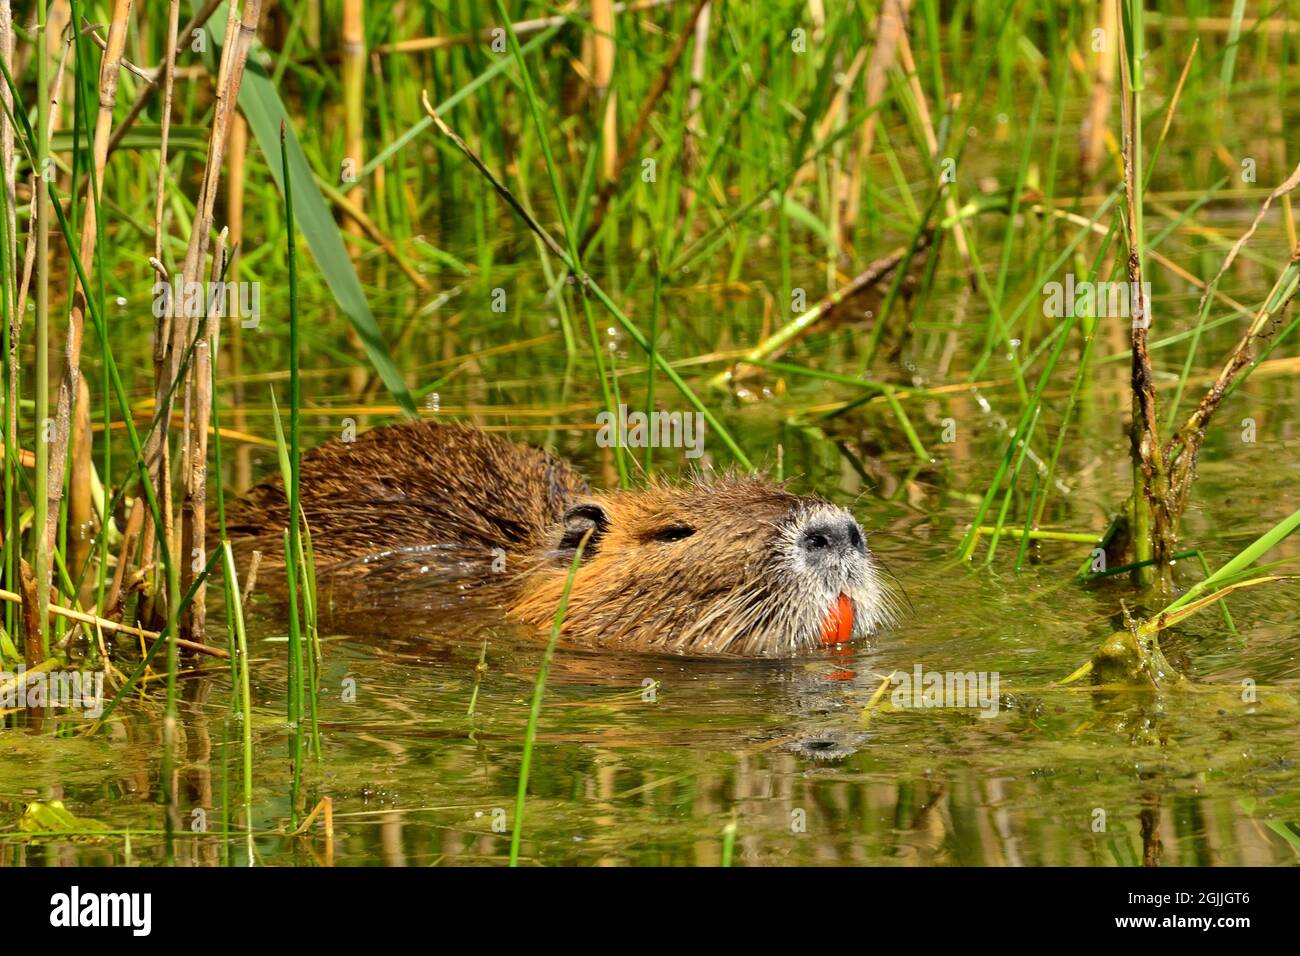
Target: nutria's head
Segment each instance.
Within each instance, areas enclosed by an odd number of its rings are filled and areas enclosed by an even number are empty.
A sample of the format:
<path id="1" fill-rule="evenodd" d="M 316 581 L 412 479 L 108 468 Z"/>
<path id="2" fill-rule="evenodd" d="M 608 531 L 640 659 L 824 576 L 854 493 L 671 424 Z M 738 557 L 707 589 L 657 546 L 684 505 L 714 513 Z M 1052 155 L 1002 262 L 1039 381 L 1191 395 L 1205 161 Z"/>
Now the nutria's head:
<path id="1" fill-rule="evenodd" d="M 580 498 L 569 506 L 541 566 L 528 575 L 512 614 L 526 623 L 548 628 L 553 619 L 576 546 L 591 531 L 570 595 L 562 630 L 573 642 L 682 653 L 787 656 L 868 635 L 891 618 L 891 602 L 861 528 L 849 512 L 821 500 L 793 494 L 780 485 L 761 478 L 726 477 Z"/>

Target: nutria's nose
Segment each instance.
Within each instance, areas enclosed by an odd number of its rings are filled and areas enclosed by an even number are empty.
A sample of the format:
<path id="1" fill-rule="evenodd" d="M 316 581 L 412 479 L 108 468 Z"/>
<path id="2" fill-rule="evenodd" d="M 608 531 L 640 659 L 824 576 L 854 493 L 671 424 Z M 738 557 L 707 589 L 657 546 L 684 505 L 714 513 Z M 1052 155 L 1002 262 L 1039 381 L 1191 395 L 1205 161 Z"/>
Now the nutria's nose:
<path id="1" fill-rule="evenodd" d="M 854 552 L 865 554 L 865 542 L 861 531 L 856 521 L 848 516 L 842 519 L 820 520 L 804 529 L 798 540 L 799 547 L 811 559 L 827 555 L 839 555 Z"/>

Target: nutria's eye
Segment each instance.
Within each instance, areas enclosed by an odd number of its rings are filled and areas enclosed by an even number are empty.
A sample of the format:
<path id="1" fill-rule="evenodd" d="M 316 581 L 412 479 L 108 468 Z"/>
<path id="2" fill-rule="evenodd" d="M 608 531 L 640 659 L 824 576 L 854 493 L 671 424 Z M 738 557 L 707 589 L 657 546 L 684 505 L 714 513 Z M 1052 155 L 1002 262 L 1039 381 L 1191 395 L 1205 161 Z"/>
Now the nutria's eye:
<path id="1" fill-rule="evenodd" d="M 647 536 L 648 540 L 663 542 L 674 542 L 692 536 L 695 532 L 694 528 L 684 525 L 674 525 L 653 531 Z"/>

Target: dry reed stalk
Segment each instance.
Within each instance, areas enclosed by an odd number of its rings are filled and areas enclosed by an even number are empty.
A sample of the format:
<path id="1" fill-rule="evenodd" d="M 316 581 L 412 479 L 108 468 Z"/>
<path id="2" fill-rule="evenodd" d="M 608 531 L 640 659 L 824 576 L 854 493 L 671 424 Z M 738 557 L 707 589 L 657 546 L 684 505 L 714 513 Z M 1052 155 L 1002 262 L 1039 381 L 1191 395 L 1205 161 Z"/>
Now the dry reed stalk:
<path id="1" fill-rule="evenodd" d="M 353 175 L 358 174 L 364 164 L 365 154 L 364 130 L 366 55 L 364 25 L 364 0 L 344 0 L 341 37 L 341 80 L 344 103 L 344 161 L 352 164 Z M 352 191 L 351 201 L 359 208 L 364 205 L 365 185 L 359 181 Z M 360 234 L 364 231 L 360 222 L 354 216 L 345 216 L 344 226 L 351 233 Z"/>
<path id="2" fill-rule="evenodd" d="M 17 303 L 10 313 L 10 347 L 9 366 L 14 372 L 10 382 L 12 390 L 9 407 L 14 419 L 8 425 L 13 435 L 17 435 L 17 399 L 21 369 L 18 355 L 22 324 L 21 318 L 25 313 L 36 256 L 36 203 L 32 201 L 28 223 L 27 238 L 20 280 L 17 265 L 17 251 L 18 241 L 16 227 L 17 189 L 15 141 L 13 128 L 9 125 L 7 116 L 0 116 L 0 136 L 8 141 L 0 152 L 4 157 L 4 178 L 8 199 L 7 209 L 12 246 L 8 251 L 12 255 L 5 260 L 6 270 L 0 270 L 0 274 L 9 285 L 13 297 L 9 300 Z M 58 125 L 59 113 L 57 96 L 50 99 L 48 130 L 51 137 Z M 70 45 L 65 46 L 52 88 L 58 88 Z M 13 104 L 8 84 L 0 84 L 0 93 L 11 112 Z M 36 190 L 36 178 L 33 172 L 25 183 L 28 194 L 34 197 Z M 8 35 L 9 53 L 6 62 L 13 76 L 12 34 Z M 35 467 L 26 460 L 30 453 L 23 452 L 24 467 Z M 8 0 L 4 0 L 3 12 L 8 13 Z M 30 53 L 33 46 L 29 44 L 22 49 Z M 0 40 L 6 31 L 0 28 Z"/>
<path id="3" fill-rule="evenodd" d="M 203 379 L 206 383 L 206 402 L 199 404 L 203 436 L 202 455 L 198 460 L 202 465 L 203 477 L 206 481 L 206 463 L 207 441 L 210 433 L 215 430 L 211 428 L 212 409 L 215 398 L 212 390 L 214 385 L 213 363 L 219 361 L 221 323 L 218 316 L 215 320 L 210 320 L 207 327 L 208 347 L 206 353 L 203 357 L 208 365 Z M 229 246 L 228 239 L 229 231 L 228 227 L 219 235 L 221 270 L 217 271 L 214 261 L 214 275 L 220 275 L 222 271 L 229 273 Z M 219 484 L 223 476 L 216 475 Z M 235 321 L 234 325 L 237 329 L 241 324 Z M 206 496 L 206 486 L 203 484 L 204 492 Z"/>
<path id="4" fill-rule="evenodd" d="M 602 126 L 601 179 L 606 183 L 613 181 L 617 170 L 617 93 L 611 86 L 616 51 L 614 10 L 611 0 L 592 0 L 591 9 L 593 69 L 591 75 L 591 83 L 597 103 L 603 99 L 604 107 Z"/>
<path id="5" fill-rule="evenodd" d="M 243 604 L 247 605 L 250 601 L 250 597 L 255 588 L 258 573 L 263 555 L 263 552 L 259 550 L 254 550 L 251 555 L 248 569 L 246 575 L 246 581 L 241 597 Z"/>
<path id="6" fill-rule="evenodd" d="M 165 231 L 163 227 L 163 217 L 166 195 L 166 172 L 174 88 L 175 64 L 178 35 L 179 0 L 169 0 L 168 31 L 165 56 L 161 69 L 164 91 L 164 97 L 160 130 L 159 169 L 156 183 L 154 221 L 154 259 L 159 262 L 163 262 L 163 246 Z"/>
<path id="7" fill-rule="evenodd" d="M 4 105 L 0 113 L 0 186 L 4 191 L 7 234 L 13 244 L 11 248 L 2 250 L 4 268 L 0 279 L 6 286 L 9 304 L 16 303 L 17 293 L 15 272 L 17 235 L 16 230 L 17 193 L 16 188 L 16 160 L 14 130 L 7 117 L 13 110 L 12 94 L 7 83 L 0 83 L 0 104 Z M 12 17 L 11 0 L 0 0 L 0 59 L 12 76 L 14 34 Z M 8 407 L 16 415 L 16 399 L 12 397 Z M 8 434 L 17 435 L 14 421 L 6 424 L 13 429 Z"/>
<path id="8" fill-rule="evenodd" d="M 28 450 L 24 449 L 17 449 L 17 456 L 23 468 L 30 468 L 34 466 L 35 458 L 34 454 Z M 3 460 L 7 453 L 4 445 L 0 442 L 0 460 Z"/>
<path id="9" fill-rule="evenodd" d="M 141 91 L 131 109 L 118 125 L 109 143 L 109 154 L 114 153 L 122 141 L 157 91 L 164 74 L 160 70 Z M 206 0 L 203 6 L 180 30 L 177 36 L 188 37 L 203 27 L 223 0 Z"/>
<path id="10" fill-rule="evenodd" d="M 1080 131 L 1080 180 L 1085 183 L 1093 182 L 1100 167 L 1114 88 L 1116 58 L 1107 49 L 1098 53 L 1088 107 Z M 1101 0 L 1101 17 L 1100 28 L 1108 42 L 1117 37 L 1117 5 L 1109 0 Z"/>
<path id="11" fill-rule="evenodd" d="M 35 578 L 31 584 L 24 578 L 24 594 L 35 592 L 35 614 L 25 613 L 29 663 L 34 640 L 38 656 L 47 647 L 46 630 L 48 620 L 49 590 L 39 584 L 50 580 L 51 556 L 44 533 L 46 498 L 46 484 L 50 445 L 46 420 L 49 409 L 48 329 L 49 325 L 49 218 L 50 208 L 46 164 L 49 160 L 49 83 L 45 7 L 38 3 L 37 53 L 37 140 L 35 154 L 33 214 L 35 227 L 35 423 L 37 432 L 35 439 L 36 460 L 33 499 L 33 518 Z M 23 610 L 32 610 L 30 600 Z M 31 569 L 26 567 L 24 574 L 29 576 Z"/>
<path id="12" fill-rule="evenodd" d="M 172 0 L 169 12 L 168 40 L 163 67 L 160 73 L 164 94 L 161 122 L 159 163 L 155 194 L 154 223 L 154 265 L 158 272 L 157 281 L 166 282 L 171 278 L 162 273 L 162 252 L 165 233 L 164 218 L 168 148 L 174 88 L 176 47 L 179 41 L 179 32 L 172 34 L 178 15 L 178 0 Z M 151 563 L 154 547 L 153 515 L 146 513 L 146 500 L 142 493 L 136 500 L 127 526 L 137 528 L 143 540 L 143 564 Z M 166 345 L 171 330 L 172 310 L 168 309 L 156 320 L 153 362 L 156 382 L 162 378 L 166 356 Z M 106 613 L 117 606 L 115 599 L 120 593 L 121 573 L 130 567 L 135 541 L 128 533 L 124 538 L 113 588 L 107 601 Z M 168 485 L 162 492 L 162 506 L 170 511 L 170 475 L 168 469 L 163 468 Z M 157 478 L 151 478 L 157 491 Z"/>
<path id="13" fill-rule="evenodd" d="M 225 148 L 233 121 L 245 63 L 260 18 L 261 0 L 246 0 L 241 18 L 235 4 L 230 5 L 216 82 L 212 128 L 207 158 L 196 204 L 196 214 L 189 239 L 181 276 L 182 290 L 200 284 L 213 224 L 213 215 Z M 156 345 L 156 359 L 160 349 L 163 353 L 155 378 L 155 408 L 160 410 L 159 425 L 150 434 L 145 450 L 151 480 L 161 499 L 164 538 L 169 544 L 175 540 L 169 447 L 169 428 L 174 396 L 171 385 L 179 379 L 181 361 L 196 333 L 201 316 L 177 315 L 173 299 L 166 333 Z M 152 516 L 146 515 L 144 521 L 146 546 L 153 537 Z M 144 507 L 144 502 L 138 499 L 136 507 Z"/>
<path id="14" fill-rule="evenodd" d="M 46 609 L 42 607 L 37 593 L 35 576 L 29 563 L 24 559 L 20 559 L 21 604 L 25 624 L 24 635 L 24 654 L 26 664 L 30 669 L 44 659 L 41 640 L 40 623 Z"/>
<path id="15" fill-rule="evenodd" d="M 245 175 L 248 144 L 248 125 L 241 113 L 234 120 L 228 152 L 228 175 L 226 209 L 229 234 L 230 262 L 227 271 L 230 281 L 238 282 L 243 237 Z M 233 426 L 240 432 L 248 431 L 244 399 L 244 385 L 242 379 L 243 355 L 243 323 L 232 323 L 230 343 L 226 353 L 232 391 Z M 233 470 L 233 489 L 237 494 L 247 490 L 252 484 L 251 446 L 241 442 L 235 448 Z M 222 355 L 214 345 L 212 355 Z"/>
<path id="16" fill-rule="evenodd" d="M 36 462 L 36 456 L 25 449 L 18 449 L 18 459 L 22 464 L 22 468 L 31 468 Z M 3 459 L 7 453 L 4 449 L 4 445 L 0 445 L 0 459 Z"/>
<path id="17" fill-rule="evenodd" d="M 92 502 L 92 484 L 94 472 L 92 457 L 93 444 L 91 422 L 91 402 L 89 388 L 84 378 L 79 378 L 71 438 L 72 450 L 70 468 L 67 531 L 68 537 L 66 563 L 69 575 L 74 583 L 80 579 L 89 559 L 94 521 Z"/>
<path id="18" fill-rule="evenodd" d="M 844 241 L 839 218 L 844 206 L 844 194 L 848 186 L 848 177 L 844 171 L 848 144 L 838 138 L 833 148 L 826 156 L 827 199 L 826 204 L 827 227 L 830 238 L 825 252 L 826 288 L 835 289 L 839 275 L 838 263 L 841 255 L 851 253 L 851 249 Z M 865 59 L 865 48 L 854 57 L 851 66 L 852 79 L 842 83 L 824 120 L 829 121 L 828 135 L 838 134 L 842 132 L 847 121 L 847 96 Z"/>
<path id="19" fill-rule="evenodd" d="M 345 158 L 355 163 L 354 169 L 359 172 L 364 163 L 364 91 L 366 55 L 364 37 L 364 15 L 363 0 L 344 0 L 341 52 L 341 78 L 344 94 L 344 140 Z M 358 183 L 353 190 L 357 195 L 355 208 L 344 217 L 344 227 L 351 235 L 366 234 L 360 203 L 364 201 L 364 184 Z M 357 366 L 348 371 L 350 393 L 359 400 L 366 392 L 370 377 L 364 368 Z M 350 348 L 360 351 L 364 349 L 360 334 L 350 325 L 347 334 Z M 355 257 L 357 247 L 352 245 L 349 252 Z"/>
<path id="20" fill-rule="evenodd" d="M 4 283 L 0 294 L 11 307 L 7 318 L 9 338 L 8 354 L 2 358 L 7 363 L 6 412 L 4 426 L 5 444 L 18 441 L 19 341 L 21 330 L 21 311 L 17 309 L 17 245 L 16 216 L 17 196 L 16 183 L 17 171 L 14 130 L 8 118 L 13 108 L 12 95 L 7 83 L 0 83 L 0 155 L 0 187 L 5 195 L 4 212 L 9 243 L 0 252 L 0 283 Z M 14 34 L 11 0 L 0 0 L 0 58 L 13 76 Z M 6 527 L 0 528 L 0 540 L 11 536 L 10 531 L 19 532 L 18 515 L 5 514 L 3 521 Z M 16 564 L 10 558 L 3 570 L 7 576 L 16 570 Z M 20 534 L 13 534 L 13 554 L 18 554 Z M 10 474 L 6 463 L 6 482 Z"/>
<path id="21" fill-rule="evenodd" d="M 899 38 L 904 34 L 906 20 L 911 0 L 884 0 L 878 18 L 876 46 L 873 51 L 865 79 L 866 93 L 866 108 L 871 109 L 879 105 L 885 93 L 888 71 L 896 60 Z M 852 162 L 846 205 L 842 215 L 841 223 L 846 242 L 850 236 L 859 217 L 864 169 L 874 148 L 875 130 L 880 111 L 873 111 L 864 119 L 859 138 L 859 145 Z"/>
<path id="22" fill-rule="evenodd" d="M 128 570 L 133 566 L 135 550 L 144 529 L 144 519 L 147 509 L 141 502 L 136 502 L 130 510 L 118 554 L 118 558 L 112 579 L 105 597 L 104 605 L 99 612 L 106 617 L 115 618 L 121 609 L 122 594 Z"/>
<path id="23" fill-rule="evenodd" d="M 79 259 L 86 271 L 92 269 L 98 236 L 97 208 L 102 189 L 114 106 L 116 102 L 119 72 L 133 0 L 115 0 L 106 49 L 101 61 L 98 93 L 99 99 L 92 148 L 93 175 L 88 178 L 81 233 Z M 58 392 L 53 434 L 49 452 L 46 491 L 47 505 L 43 532 L 46 550 L 53 552 L 63 490 L 63 480 L 70 438 L 73 395 L 80 394 L 80 363 L 85 314 L 87 307 L 87 292 L 78 280 L 75 285 L 66 336 L 64 369 Z M 51 565 L 41 561 L 37 568 L 39 588 L 48 592 L 51 582 Z"/>
<path id="24" fill-rule="evenodd" d="M 196 332 L 198 337 L 186 384 L 186 403 L 191 406 L 193 418 L 186 434 L 183 477 L 184 487 L 181 527 L 181 589 L 187 594 L 196 581 L 206 560 L 204 553 L 206 536 L 206 478 L 208 439 L 212 405 L 211 357 L 216 347 L 214 329 L 220 326 L 220 314 L 214 314 L 217 304 L 215 299 Z M 206 591 L 201 587 L 195 590 L 191 603 L 180 623 L 182 637 L 201 643 L 205 640 Z M 213 283 L 220 282 L 225 267 L 228 230 L 223 229 L 217 239 L 212 258 L 211 279 Z"/>
<path id="25" fill-rule="evenodd" d="M 18 315 L 24 314 L 25 305 L 36 260 L 36 230 L 35 226 L 36 208 L 33 204 L 24 261 L 23 276 L 18 289 Z M 60 99 L 57 95 L 52 95 L 48 103 L 48 119 L 45 125 L 48 137 L 52 138 L 60 123 L 61 115 Z M 51 89 L 57 91 L 61 84 L 71 46 L 70 41 L 65 44 Z M 27 183 L 29 192 L 34 194 L 36 190 L 36 175 L 34 170 L 30 175 Z"/>
<path id="26" fill-rule="evenodd" d="M 165 233 L 164 216 L 166 185 L 167 154 L 174 87 L 176 49 L 180 33 L 172 34 L 175 22 L 172 16 L 178 14 L 177 0 L 172 0 L 169 16 L 168 41 L 163 67 L 158 77 L 162 82 L 164 94 L 161 128 L 159 163 L 155 194 L 154 225 L 154 262 L 158 282 L 168 282 L 170 277 L 165 274 L 162 265 L 162 250 Z M 144 540 L 142 564 L 152 563 L 154 531 L 152 515 L 146 513 L 146 501 L 143 495 L 137 497 L 128 520 L 128 531 L 123 540 L 117 568 L 106 602 L 105 614 L 116 610 L 124 573 L 131 565 L 135 540 L 129 530 L 135 528 Z M 163 378 L 167 343 L 171 332 L 172 310 L 168 309 L 158 317 L 155 329 L 153 362 L 156 383 Z M 160 504 L 170 510 L 170 496 L 164 487 Z M 142 107 L 146 97 L 140 96 L 136 105 Z M 157 490 L 158 477 L 151 477 Z M 151 440 L 145 447 L 149 455 Z"/>
<path id="27" fill-rule="evenodd" d="M 386 194 L 386 169 L 384 164 L 380 164 L 373 169 L 370 175 L 373 195 L 381 197 Z M 376 88 L 382 88 L 384 80 L 384 61 L 382 57 L 372 52 L 368 58 L 370 68 L 375 78 Z M 419 217 L 419 204 L 413 201 L 410 207 L 413 211 L 413 217 Z M 405 192 L 410 195 L 409 185 Z"/>

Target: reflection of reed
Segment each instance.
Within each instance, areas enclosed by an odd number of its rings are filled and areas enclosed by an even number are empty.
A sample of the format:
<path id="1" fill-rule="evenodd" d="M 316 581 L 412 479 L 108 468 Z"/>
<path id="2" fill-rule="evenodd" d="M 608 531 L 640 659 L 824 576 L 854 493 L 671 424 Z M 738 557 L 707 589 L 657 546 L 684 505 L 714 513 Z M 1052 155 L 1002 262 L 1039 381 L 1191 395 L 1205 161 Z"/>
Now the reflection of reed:
<path id="1" fill-rule="evenodd" d="M 180 713 L 184 728 L 183 739 L 187 760 L 184 770 L 184 790 L 177 790 L 188 803 L 180 807 L 182 823 L 193 828 L 192 810 L 200 809 L 206 817 L 205 829 L 220 828 L 220 812 L 214 799 L 212 776 L 212 744 L 209 719 L 206 706 L 212 690 L 211 678 L 199 677 L 183 685 L 183 704 Z M 198 838 L 192 841 L 182 841 L 178 847 L 184 865 L 219 866 L 222 840 L 217 838 Z"/>
<path id="2" fill-rule="evenodd" d="M 1160 836 L 1160 816 L 1161 798 L 1159 792 L 1149 791 L 1142 796 L 1143 807 L 1139 814 L 1143 850 L 1142 857 L 1142 865 L 1148 867 L 1160 866 L 1162 851 L 1162 842 Z"/>
<path id="3" fill-rule="evenodd" d="M 986 850 L 985 863 L 996 866 L 1025 866 L 1020 850 L 1019 835 L 1013 831 L 1014 817 L 1007 807 L 1008 795 L 1008 782 L 1002 777 L 992 777 L 976 784 L 982 804 L 987 809 L 976 817 L 980 846 Z"/>
<path id="4" fill-rule="evenodd" d="M 913 843 L 920 851 L 915 865 L 931 865 L 938 862 L 944 862 L 939 858 L 944 856 L 943 845 L 949 834 L 949 828 L 945 816 L 947 785 L 944 781 L 936 781 L 928 784 L 929 795 L 917 814 L 911 831 L 921 839 Z"/>
<path id="5" fill-rule="evenodd" d="M 380 822 L 381 847 L 382 851 L 381 859 L 385 866 L 406 866 L 406 858 L 403 845 L 403 823 L 400 814 L 389 813 L 384 815 Z"/>

